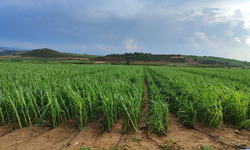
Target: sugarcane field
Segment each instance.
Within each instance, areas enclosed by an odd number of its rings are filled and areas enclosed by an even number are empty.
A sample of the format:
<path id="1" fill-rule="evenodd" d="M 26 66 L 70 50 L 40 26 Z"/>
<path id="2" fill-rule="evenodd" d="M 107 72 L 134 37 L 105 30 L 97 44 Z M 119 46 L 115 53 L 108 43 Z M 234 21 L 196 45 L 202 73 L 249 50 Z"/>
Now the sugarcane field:
<path id="1" fill-rule="evenodd" d="M 32 149 L 77 149 L 81 150 L 96 149 L 195 149 L 228 149 L 247 148 L 250 144 L 250 81 L 250 70 L 236 70 L 208 68 L 195 68 L 144 66 L 86 65 L 29 64 L 5 63 L 0 65 L 0 150 L 15 149 L 19 150 Z"/>

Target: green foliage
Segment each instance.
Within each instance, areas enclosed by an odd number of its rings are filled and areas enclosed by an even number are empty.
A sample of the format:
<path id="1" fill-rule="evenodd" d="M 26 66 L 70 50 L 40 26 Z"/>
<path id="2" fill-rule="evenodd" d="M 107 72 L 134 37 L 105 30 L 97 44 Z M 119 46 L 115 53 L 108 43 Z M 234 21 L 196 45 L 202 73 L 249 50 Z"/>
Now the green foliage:
<path id="1" fill-rule="evenodd" d="M 159 55 L 148 53 L 144 53 L 137 52 L 133 53 L 118 54 L 114 54 L 108 55 L 103 57 L 103 56 L 95 58 L 95 60 L 100 60 L 105 61 L 109 60 L 110 61 L 171 61 L 171 57 L 177 55 Z M 181 59 L 175 58 L 177 59 L 172 59 L 176 62 L 180 62 L 179 61 L 183 62 L 184 61 L 185 63 L 185 58 L 179 58 Z M 178 54 L 177 56 L 179 56 Z"/>
<path id="2" fill-rule="evenodd" d="M 53 58 L 68 57 L 73 57 L 73 55 L 71 54 L 61 53 L 54 50 L 48 49 L 49 48 L 45 48 L 41 49 L 37 49 L 30 51 L 29 51 L 25 53 L 21 54 L 21 57 L 31 57 L 46 58 Z"/>
<path id="3" fill-rule="evenodd" d="M 201 64 L 196 64 L 192 66 L 195 66 L 193 67 L 202 68 L 225 68 L 225 66 L 223 65 L 219 65 L 213 64 L 215 65 Z"/>
<path id="4" fill-rule="evenodd" d="M 151 125 L 150 129 L 152 133 L 153 132 L 157 134 L 164 134 L 166 135 L 168 131 L 168 105 L 167 103 L 162 101 L 163 100 L 158 100 L 160 101 L 151 101 L 151 116 L 149 118 L 149 124 Z"/>
<path id="5" fill-rule="evenodd" d="M 126 61 L 126 65 L 130 65 L 130 61 Z"/>
<path id="6" fill-rule="evenodd" d="M 161 92 L 152 76 L 149 74 L 147 70 L 145 72 L 146 81 L 147 80 L 150 97 L 149 99 L 150 105 L 150 115 L 148 118 L 148 124 L 149 122 L 151 132 L 158 134 L 163 134 L 167 135 L 168 129 L 168 105 L 165 100 L 165 97 Z"/>
<path id="7" fill-rule="evenodd" d="M 215 61 L 216 63 L 216 65 L 221 65 L 225 66 L 229 67 L 227 66 L 236 67 L 244 67 L 249 68 L 250 64 L 250 62 L 236 60 L 234 59 L 230 59 L 218 57 L 207 56 L 207 57 L 196 56 L 190 55 L 192 56 L 188 55 L 190 56 L 184 56 L 184 57 L 196 59 L 200 61 L 200 62 L 211 61 Z"/>
<path id="8" fill-rule="evenodd" d="M 202 150 L 212 150 L 212 147 L 208 145 L 203 145 L 201 149 Z"/>
<path id="9" fill-rule="evenodd" d="M 132 138 L 133 143 L 134 142 L 138 142 L 138 144 L 141 140 L 139 137 L 135 136 L 133 137 Z"/>
<path id="10" fill-rule="evenodd" d="M 104 129 L 110 131 L 117 120 L 122 114 L 125 118 L 123 126 L 124 130 L 132 129 L 138 131 L 142 108 L 144 104 L 143 86 L 144 78 L 146 78 L 149 94 L 149 112 L 146 116 L 148 120 L 149 129 L 154 133 L 167 135 L 168 129 L 168 112 L 170 111 L 174 113 L 186 127 L 192 128 L 197 120 L 207 124 L 211 127 L 215 127 L 227 122 L 238 125 L 242 128 L 250 128 L 250 92 L 249 88 L 250 84 L 250 70 L 212 69 L 152 67 L 130 66 L 90 65 L 62 65 L 48 64 L 0 63 L 0 125 L 6 124 L 10 122 L 18 122 L 20 127 L 31 125 L 34 123 L 56 126 L 71 118 L 77 118 L 77 125 L 81 129 L 90 122 L 98 119 Z"/>
<path id="11" fill-rule="evenodd" d="M 85 53 L 86 54 L 72 54 L 71 53 L 72 57 L 82 58 L 86 58 L 90 59 L 90 60 L 95 58 L 96 57 L 98 56 L 90 55 L 89 55 Z"/>
<path id="12" fill-rule="evenodd" d="M 187 103 L 187 101 L 186 101 L 182 104 L 181 105 L 181 106 L 178 111 L 177 114 L 178 117 L 182 123 L 182 124 L 188 128 L 192 128 L 194 126 L 196 118 L 196 111 L 193 106 L 193 103 L 189 102 L 191 103 Z"/>
<path id="13" fill-rule="evenodd" d="M 158 63 L 156 62 L 152 63 L 142 62 L 144 63 L 136 62 L 131 62 L 128 64 L 132 65 L 147 66 L 165 66 L 169 64 L 166 63 Z M 110 64 L 115 65 L 127 65 L 127 61 L 126 63 L 124 62 L 113 62 Z M 182 63 L 181 63 L 180 65 L 187 65 Z M 175 64 L 177 64 L 176 62 Z"/>
<path id="14" fill-rule="evenodd" d="M 167 66 L 187 66 L 187 64 L 185 63 L 168 63 Z"/>
<path id="15" fill-rule="evenodd" d="M 249 121 L 250 117 L 249 113 L 250 111 L 249 107 L 250 103 L 249 96 L 250 96 L 249 87 L 249 80 L 250 80 L 248 75 L 250 72 L 241 70 L 215 69 L 207 69 L 185 68 L 168 68 L 152 67 L 148 67 L 147 70 L 153 77 L 157 86 L 161 89 L 161 93 L 166 97 L 166 101 L 169 103 L 169 107 L 170 111 L 177 115 L 183 124 L 188 127 L 193 127 L 193 126 L 197 120 L 208 123 L 210 127 L 215 127 L 223 124 L 224 121 L 230 122 L 238 125 L 242 127 L 249 127 Z"/>
<path id="16" fill-rule="evenodd" d="M 20 127 L 31 125 L 34 123 L 44 124 L 56 126 L 64 122 L 70 118 L 77 118 L 78 122 L 78 127 L 82 128 L 91 121 L 96 120 L 98 116 L 103 115 L 103 118 L 100 120 L 105 130 L 110 130 L 121 114 L 124 114 L 126 121 L 123 128 L 133 128 L 134 130 L 138 130 L 138 124 L 143 103 L 143 72 L 142 67 L 128 67 L 126 66 L 122 67 L 90 65 L 79 66 L 67 65 L 61 65 L 61 66 L 50 64 L 17 64 L 7 63 L 5 64 L 0 64 L 0 75 L 1 79 L 0 86 L 0 123 L 5 124 L 14 121 L 18 122 Z"/>
<path id="17" fill-rule="evenodd" d="M 186 60 L 186 58 L 173 58 L 169 60 L 172 62 L 185 62 Z"/>
<path id="18" fill-rule="evenodd" d="M 78 150 L 92 150 L 92 148 L 90 147 L 83 147 Z"/>

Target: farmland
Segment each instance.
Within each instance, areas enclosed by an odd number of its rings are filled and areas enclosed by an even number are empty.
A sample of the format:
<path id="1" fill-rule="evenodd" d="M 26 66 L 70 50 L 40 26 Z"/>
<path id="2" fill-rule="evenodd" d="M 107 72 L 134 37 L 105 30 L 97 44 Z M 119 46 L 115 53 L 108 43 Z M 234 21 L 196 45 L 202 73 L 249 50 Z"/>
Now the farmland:
<path id="1" fill-rule="evenodd" d="M 113 133 L 119 129 L 117 142 L 121 135 L 125 134 L 123 139 L 129 138 L 132 132 L 134 134 L 133 138 L 140 142 L 140 138 L 145 138 L 141 143 L 153 143 L 154 146 L 160 148 L 177 148 L 182 145 L 174 143 L 177 139 L 170 135 L 173 130 L 173 122 L 178 122 L 177 126 L 185 131 L 192 131 L 196 128 L 199 127 L 211 133 L 215 131 L 230 130 L 239 129 L 242 135 L 235 135 L 233 142 L 243 143 L 245 147 L 249 147 L 249 140 L 250 136 L 249 132 L 250 124 L 250 90 L 249 86 L 250 76 L 250 70 L 209 69 L 156 67 L 101 65 L 35 64 L 23 63 L 0 63 L 0 118 L 1 132 L 7 126 L 15 128 L 10 134 L 0 133 L 0 141 L 4 141 L 4 137 L 18 131 L 27 130 L 34 127 L 54 129 L 67 126 L 69 128 L 69 121 L 73 122 L 72 128 L 78 134 L 84 136 L 92 134 L 91 130 L 98 130 L 103 135 Z M 228 146 L 224 147 L 223 144 L 217 144 L 213 142 L 212 146 L 230 149 L 236 148 Z M 13 145 L 9 145 L 0 149 L 13 149 Z M 146 137 L 156 138 L 148 142 Z M 108 148 L 115 147 L 116 144 L 110 144 Z M 62 144 L 51 148 L 62 148 Z M 85 142 L 85 146 L 94 146 Z M 200 146 L 196 145 L 196 147 L 191 147 L 196 149 Z M 80 136 L 75 138 L 80 140 Z M 157 144 L 157 138 L 160 142 Z M 78 146 L 83 147 L 80 143 Z M 132 149 L 131 145 L 127 145 Z"/>

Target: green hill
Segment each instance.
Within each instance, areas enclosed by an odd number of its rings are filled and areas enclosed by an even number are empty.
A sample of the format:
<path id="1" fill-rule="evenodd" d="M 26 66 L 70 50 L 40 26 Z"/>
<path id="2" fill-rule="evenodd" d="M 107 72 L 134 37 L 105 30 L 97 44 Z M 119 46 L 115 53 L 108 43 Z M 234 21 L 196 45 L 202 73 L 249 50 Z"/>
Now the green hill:
<path id="1" fill-rule="evenodd" d="M 199 65 L 220 65 L 230 67 L 242 67 L 249 68 L 250 66 L 250 62 L 237 60 L 235 59 L 231 59 L 218 57 L 210 56 L 198 56 L 188 55 L 184 55 L 184 56 L 187 60 L 191 59 L 196 60 Z"/>
<path id="2" fill-rule="evenodd" d="M 136 52 L 132 53 L 118 54 L 111 54 L 104 56 L 96 56 L 84 54 L 77 54 L 63 53 L 47 48 L 37 49 L 30 51 L 4 50 L 0 51 L 0 56 L 10 55 L 14 55 L 16 54 L 21 56 L 21 59 L 18 55 L 16 59 L 20 60 L 25 59 L 31 59 L 34 61 L 40 59 L 49 59 L 55 61 L 59 61 L 59 59 L 66 59 L 70 60 L 79 61 L 82 63 L 82 61 L 91 61 L 89 62 L 102 61 L 108 63 L 122 65 L 126 64 L 137 65 L 149 65 L 170 66 L 193 67 L 213 67 L 218 68 L 216 67 L 223 68 L 250 68 L 250 62 L 224 58 L 211 56 L 197 56 L 191 55 L 169 54 L 156 54 Z M 14 60 L 14 57 L 9 59 Z"/>
<path id="3" fill-rule="evenodd" d="M 137 65 L 135 64 L 148 65 L 160 65 L 177 66 L 184 66 L 203 67 L 219 67 L 223 68 L 228 67 L 228 68 L 233 67 L 239 67 L 250 68 L 250 62 L 224 58 L 208 56 L 198 56 L 190 55 L 170 54 L 158 54 L 144 53 L 137 52 L 133 53 L 117 54 L 112 54 L 104 56 L 100 56 L 93 59 L 93 60 L 110 62 L 116 64 L 132 64 Z"/>
<path id="4" fill-rule="evenodd" d="M 31 57 L 46 58 L 58 58 L 69 57 L 73 57 L 73 55 L 71 54 L 57 52 L 57 51 L 46 48 L 42 48 L 44 49 L 37 49 L 21 54 L 21 57 Z"/>

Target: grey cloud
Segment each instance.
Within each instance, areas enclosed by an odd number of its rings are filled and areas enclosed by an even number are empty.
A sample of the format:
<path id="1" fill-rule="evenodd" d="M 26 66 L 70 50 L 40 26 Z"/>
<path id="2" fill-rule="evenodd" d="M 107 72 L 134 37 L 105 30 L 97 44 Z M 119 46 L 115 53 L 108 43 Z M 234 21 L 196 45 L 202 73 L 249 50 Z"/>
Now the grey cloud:
<path id="1" fill-rule="evenodd" d="M 20 3 L 20 0 L 2 0 L 0 3 L 0 19 L 6 24 L 0 24 L 1 34 L 0 40 L 18 40 L 39 43 L 45 43 L 53 47 L 65 51 L 70 47 L 64 46 L 60 46 L 67 44 L 71 46 L 76 45 L 74 51 L 76 53 L 78 48 L 80 53 L 84 50 L 88 53 L 106 54 L 110 52 L 100 51 L 100 45 L 115 53 L 122 53 L 127 51 L 126 46 L 126 40 L 131 39 L 136 41 L 136 46 L 127 46 L 127 48 L 137 51 L 161 53 L 173 53 L 215 55 L 219 50 L 222 54 L 228 51 L 226 47 L 236 47 L 235 36 L 239 37 L 244 42 L 250 33 L 244 27 L 243 15 L 240 10 L 236 10 L 233 16 L 226 15 L 226 9 L 220 5 L 225 2 L 221 0 L 203 1 L 193 0 L 188 2 L 181 0 L 172 1 L 168 0 L 126 0 L 122 1 L 106 0 L 74 0 L 74 2 L 67 0 L 52 0 L 48 1 L 36 0 L 26 0 L 25 3 Z M 207 37 L 207 41 L 199 39 L 195 36 L 195 33 L 203 33 Z M 193 45 L 195 42 L 199 44 L 199 48 Z M 81 45 L 85 45 L 87 48 L 82 50 Z M 189 40 L 190 38 L 194 40 L 193 43 Z"/>

